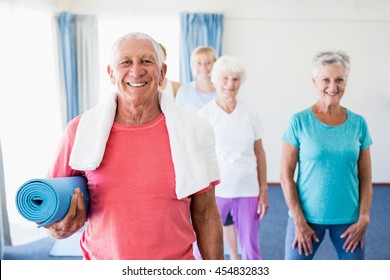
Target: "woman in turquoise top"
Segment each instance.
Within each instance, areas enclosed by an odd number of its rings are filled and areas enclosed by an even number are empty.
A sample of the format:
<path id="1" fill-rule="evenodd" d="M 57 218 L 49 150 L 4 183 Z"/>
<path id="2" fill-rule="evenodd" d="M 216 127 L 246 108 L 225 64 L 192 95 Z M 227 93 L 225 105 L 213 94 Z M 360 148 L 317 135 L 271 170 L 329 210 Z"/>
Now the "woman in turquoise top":
<path id="1" fill-rule="evenodd" d="M 350 66 L 350 57 L 342 51 L 329 51 L 316 54 L 313 61 L 313 83 L 319 94 L 317 102 L 309 108 L 296 114 L 291 118 L 283 136 L 283 142 L 281 166 L 281 183 L 285 199 L 289 209 L 289 219 L 286 232 L 285 259 L 312 259 L 323 239 L 327 230 L 337 253 L 339 259 L 364 259 L 364 243 L 365 233 L 369 223 L 372 198 L 372 184 L 370 146 L 372 142 L 365 119 L 340 105 L 347 83 Z"/>

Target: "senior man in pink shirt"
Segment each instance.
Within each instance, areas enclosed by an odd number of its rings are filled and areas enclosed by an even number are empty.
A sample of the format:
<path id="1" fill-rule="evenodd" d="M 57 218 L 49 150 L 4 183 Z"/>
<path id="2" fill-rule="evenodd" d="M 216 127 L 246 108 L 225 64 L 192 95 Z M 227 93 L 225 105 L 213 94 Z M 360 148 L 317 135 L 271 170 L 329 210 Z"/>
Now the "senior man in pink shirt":
<path id="1" fill-rule="evenodd" d="M 116 93 L 112 97 L 111 103 L 103 103 L 70 121 L 61 140 L 54 162 L 48 173 L 48 177 L 85 176 L 88 181 L 90 204 L 88 216 L 81 193 L 76 188 L 67 215 L 61 220 L 47 226 L 51 235 L 56 238 L 67 238 L 79 230 L 87 223 L 81 237 L 80 244 L 85 259 L 183 259 L 194 260 L 192 244 L 197 241 L 203 259 L 223 259 L 222 225 L 215 199 L 214 188 L 219 182 L 218 166 L 214 148 L 213 129 L 208 123 L 197 116 L 181 109 L 159 92 L 158 88 L 164 80 L 167 68 L 158 43 L 146 34 L 134 32 L 125 35 L 118 39 L 113 46 L 110 64 L 106 67 L 112 83 L 116 88 Z M 88 158 L 96 156 L 93 163 L 88 162 Z M 106 140 L 101 137 L 106 132 Z"/>

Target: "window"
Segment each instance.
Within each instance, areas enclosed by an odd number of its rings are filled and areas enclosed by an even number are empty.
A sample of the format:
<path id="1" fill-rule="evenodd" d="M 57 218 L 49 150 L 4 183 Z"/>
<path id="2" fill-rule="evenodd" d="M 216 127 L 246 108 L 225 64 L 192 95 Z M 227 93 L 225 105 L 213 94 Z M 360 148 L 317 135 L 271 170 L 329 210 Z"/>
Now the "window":
<path id="1" fill-rule="evenodd" d="M 0 60 L 2 64 L 0 68 L 0 135 L 2 143 L 7 204 L 12 240 L 14 245 L 23 244 L 47 236 L 45 231 L 37 228 L 35 224 L 25 220 L 17 211 L 15 203 L 16 190 L 28 179 L 44 177 L 49 165 L 52 160 L 62 133 L 56 61 L 54 48 L 55 40 L 53 29 L 53 15 L 45 11 L 33 10 L 0 2 L 0 33 L 4 39 L 0 45 Z"/>
<path id="2" fill-rule="evenodd" d="M 53 28 L 55 17 L 54 13 L 44 10 L 31 9 L 6 3 L 0 1 L 0 32 L 6 39 L 0 45 L 0 60 L 2 64 L 0 71 L 1 80 L 0 87 L 0 135 L 2 144 L 7 201 L 7 205 L 12 239 L 14 245 L 24 244 L 47 236 L 46 230 L 38 229 L 35 224 L 26 220 L 18 213 L 15 203 L 16 192 L 23 183 L 31 179 L 44 177 L 56 151 L 63 129 L 61 119 L 61 106 L 59 98 L 59 86 L 56 35 Z M 167 48 L 168 77 L 174 80 L 179 80 L 179 18 L 178 14 L 166 15 L 150 15 L 143 15 L 119 18 L 99 17 L 99 23 L 100 87 L 101 91 L 100 96 L 106 94 L 112 90 L 106 70 L 112 44 L 121 35 L 131 31 L 139 31 L 147 33 Z"/>

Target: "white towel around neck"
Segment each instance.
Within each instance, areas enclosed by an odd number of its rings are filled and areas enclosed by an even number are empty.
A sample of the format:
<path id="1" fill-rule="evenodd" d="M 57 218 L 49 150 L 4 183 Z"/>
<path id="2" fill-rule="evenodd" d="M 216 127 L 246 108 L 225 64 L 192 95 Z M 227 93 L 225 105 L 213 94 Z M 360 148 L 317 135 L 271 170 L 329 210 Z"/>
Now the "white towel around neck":
<path id="1" fill-rule="evenodd" d="M 215 145 L 214 132 L 212 126 L 205 120 L 193 113 L 189 112 L 175 104 L 170 98 L 159 92 L 160 107 L 165 116 L 170 142 L 172 157 L 176 179 L 176 195 L 179 200 L 203 189 L 213 182 L 220 180 L 219 169 L 215 149 Z M 106 144 L 115 118 L 117 104 L 115 93 L 107 99 L 107 101 L 89 110 L 82 115 L 77 130 L 73 148 L 70 157 L 70 161 L 69 165 L 76 170 L 94 170 L 98 168 L 103 158 Z"/>

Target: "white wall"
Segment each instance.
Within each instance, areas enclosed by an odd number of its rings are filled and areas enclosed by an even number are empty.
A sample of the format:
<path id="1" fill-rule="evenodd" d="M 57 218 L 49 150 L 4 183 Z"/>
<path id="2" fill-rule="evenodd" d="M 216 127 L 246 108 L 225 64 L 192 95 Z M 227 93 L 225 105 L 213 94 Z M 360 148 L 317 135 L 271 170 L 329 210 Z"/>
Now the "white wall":
<path id="1" fill-rule="evenodd" d="M 311 82 L 310 65 L 313 54 L 319 50 L 336 48 L 345 50 L 350 54 L 352 67 L 347 89 L 343 99 L 342 104 L 351 110 L 363 115 L 367 120 L 374 143 L 372 147 L 373 177 L 374 182 L 390 182 L 390 146 L 388 142 L 390 135 L 390 76 L 390 21 L 294 20 L 229 20 L 225 20 L 225 30 L 230 30 L 224 34 L 224 53 L 238 56 L 242 58 L 247 66 L 248 74 L 248 80 L 242 88 L 241 96 L 257 107 L 261 114 L 267 134 L 264 140 L 268 161 L 268 173 L 269 181 L 273 182 L 278 181 L 281 144 L 281 136 L 288 119 L 292 114 L 309 106 L 315 102 L 317 95 Z"/>
<path id="2" fill-rule="evenodd" d="M 101 15 L 121 15 L 121 17 L 144 16 L 150 18 L 157 14 L 163 14 L 167 16 L 178 17 L 180 12 L 209 12 L 224 13 L 225 19 L 223 53 L 237 56 L 243 59 L 247 67 L 248 79 L 242 88 L 241 97 L 255 105 L 260 111 L 267 135 L 264 140 L 268 161 L 268 178 L 270 182 L 279 182 L 280 140 L 286 121 L 293 113 L 309 106 L 316 100 L 316 94 L 311 84 L 310 71 L 311 58 L 316 51 L 331 48 L 343 49 L 351 55 L 352 68 L 347 90 L 342 103 L 351 110 L 363 115 L 367 120 L 374 142 L 372 147 L 373 181 L 377 183 L 390 182 L 390 146 L 386 143 L 390 135 L 390 127 L 387 123 L 390 119 L 390 24 L 390 0 L 257 0 L 188 0 L 184 1 L 170 0 L 145 0 L 141 1 L 103 0 L 34 0 L 37 2 L 80 13 L 91 13 Z M 24 2 L 20 0 L 13 0 L 17 2 Z M 170 56 L 176 55 L 171 52 Z"/>
<path id="3" fill-rule="evenodd" d="M 224 13 L 228 18 L 243 19 L 263 18 L 264 19 L 295 19 L 299 18 L 322 19 L 326 18 L 361 19 L 372 19 L 376 20 L 385 19 L 389 19 L 390 0 L 272 0 L 163 0 L 68 0 L 32 0 L 36 2 L 52 2 L 62 9 L 67 9 L 74 12 L 91 13 L 137 14 L 138 13 L 169 13 L 192 12 L 219 13 Z M 28 0 L 7 0 L 12 1 L 26 2 Z"/>
<path id="4" fill-rule="evenodd" d="M 390 135 L 390 127 L 387 123 L 390 118 L 390 0 L 329 0 L 325 1 L 307 0 L 239 0 L 188 0 L 184 1 L 170 0 L 145 0 L 141 1 L 103 0 L 35 0 L 36 5 L 68 10 L 78 13 L 89 13 L 101 15 L 121 15 L 121 18 L 144 15 L 147 19 L 159 13 L 177 18 L 180 12 L 213 12 L 224 13 L 225 19 L 223 53 L 237 56 L 243 59 L 247 67 L 248 79 L 242 88 L 241 97 L 255 105 L 260 111 L 266 132 L 264 141 L 268 160 L 268 178 L 270 182 L 279 182 L 280 140 L 286 121 L 293 113 L 309 106 L 316 100 L 316 94 L 310 80 L 310 61 L 316 51 L 331 48 L 343 49 L 350 54 L 352 61 L 352 68 L 347 90 L 342 103 L 351 110 L 363 115 L 367 119 L 374 143 L 372 147 L 373 181 L 377 183 L 390 182 L 390 146 L 386 143 Z M 27 1 L 17 0 L 0 0 L 8 2 L 19 2 L 27 5 Z M 178 54 L 170 52 L 169 56 L 176 55 L 178 60 Z M 156 25 L 162 24 L 157 19 Z"/>
<path id="5" fill-rule="evenodd" d="M 364 116 L 368 123 L 374 142 L 372 147 L 373 179 L 375 183 L 390 182 L 390 146 L 386 143 L 390 135 L 390 127 L 387 123 L 390 119 L 390 17 L 390 0 L 330 0 L 326 1 L 304 0 L 276 0 L 272 1 L 262 0 L 255 1 L 249 0 L 221 0 L 209 1 L 197 0 L 179 1 L 173 0 L 159 1 L 147 0 L 143 1 L 97 0 L 71 1 L 59 1 L 61 8 L 84 13 L 134 15 L 150 15 L 161 13 L 173 15 L 182 12 L 211 12 L 224 13 L 225 17 L 223 53 L 237 56 L 243 59 L 247 67 L 248 79 L 243 86 L 240 94 L 242 99 L 249 101 L 257 107 L 261 114 L 266 132 L 264 143 L 266 149 L 268 162 L 268 181 L 279 182 L 279 172 L 281 143 L 280 139 L 288 119 L 292 114 L 313 104 L 317 97 L 311 82 L 310 67 L 312 56 L 319 50 L 336 48 L 345 50 L 351 55 L 352 68 L 346 93 L 342 103 L 351 110 Z"/>

